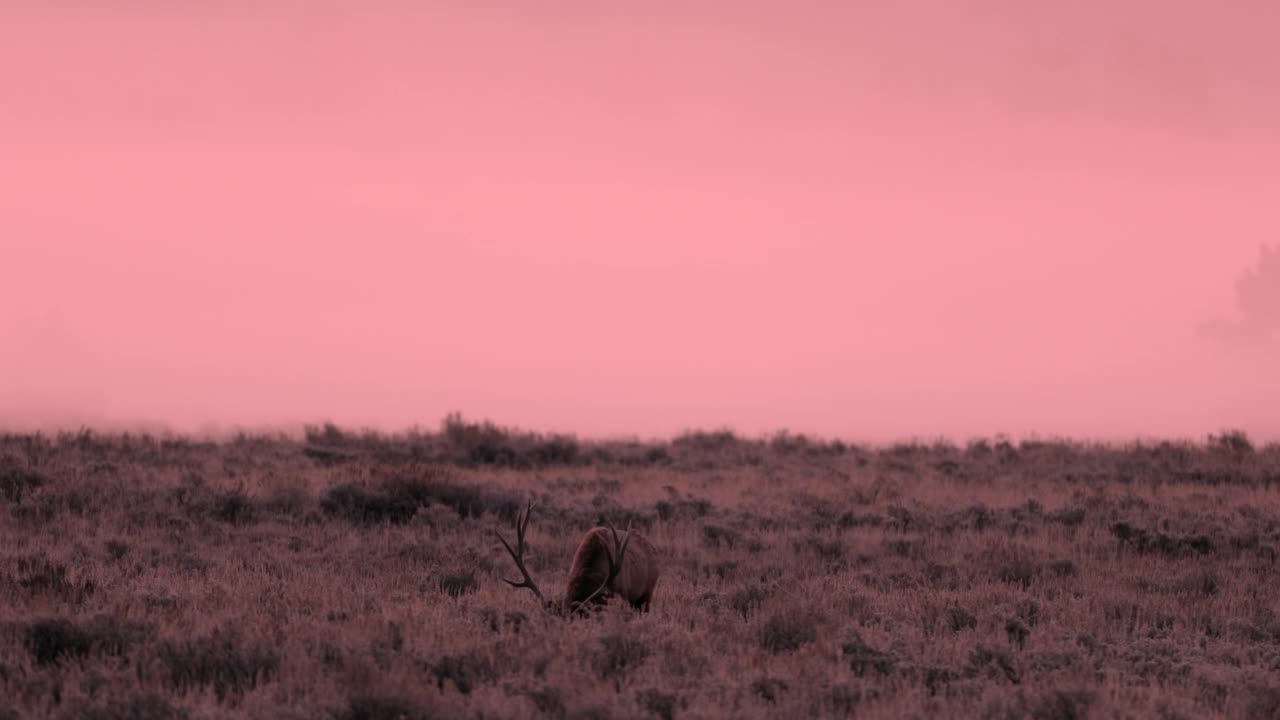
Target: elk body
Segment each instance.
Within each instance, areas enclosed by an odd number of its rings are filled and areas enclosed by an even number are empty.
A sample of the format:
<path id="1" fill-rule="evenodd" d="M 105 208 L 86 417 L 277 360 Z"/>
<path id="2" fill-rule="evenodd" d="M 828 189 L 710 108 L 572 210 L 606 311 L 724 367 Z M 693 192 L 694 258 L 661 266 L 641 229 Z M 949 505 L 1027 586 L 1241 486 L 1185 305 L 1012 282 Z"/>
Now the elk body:
<path id="1" fill-rule="evenodd" d="M 596 527 L 586 532 L 576 550 L 569 573 L 565 595 L 559 601 L 547 601 L 529 573 L 524 562 L 525 536 L 532 508 L 531 504 L 516 518 L 517 544 L 515 550 L 499 533 L 495 533 L 512 558 L 523 577 L 522 581 L 503 580 L 515 588 L 529 588 L 548 610 L 560 614 L 584 612 L 590 606 L 603 604 L 614 595 L 620 596 L 635 608 L 647 611 L 659 575 L 654 548 L 644 537 L 628 529 L 620 538 L 612 526 Z"/>

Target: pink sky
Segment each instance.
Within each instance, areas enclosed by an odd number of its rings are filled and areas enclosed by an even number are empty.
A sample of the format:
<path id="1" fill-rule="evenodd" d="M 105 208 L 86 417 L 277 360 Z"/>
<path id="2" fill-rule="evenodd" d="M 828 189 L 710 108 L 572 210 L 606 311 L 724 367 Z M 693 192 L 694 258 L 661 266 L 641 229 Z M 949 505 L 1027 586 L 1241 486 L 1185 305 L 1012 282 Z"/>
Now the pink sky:
<path id="1" fill-rule="evenodd" d="M 1280 262 L 1261 248 L 1280 246 L 1280 4 L 1260 1 L 976 2 L 399 2 L 10 0 L 0 21 L 0 424 L 162 422 L 180 430 L 322 421 L 389 429 L 436 424 L 448 410 L 532 429 L 649 436 L 724 425 L 749 434 L 785 429 L 858 439 L 1036 433 L 1088 437 L 1193 436 L 1237 426 L 1262 439 L 1280 439 Z"/>

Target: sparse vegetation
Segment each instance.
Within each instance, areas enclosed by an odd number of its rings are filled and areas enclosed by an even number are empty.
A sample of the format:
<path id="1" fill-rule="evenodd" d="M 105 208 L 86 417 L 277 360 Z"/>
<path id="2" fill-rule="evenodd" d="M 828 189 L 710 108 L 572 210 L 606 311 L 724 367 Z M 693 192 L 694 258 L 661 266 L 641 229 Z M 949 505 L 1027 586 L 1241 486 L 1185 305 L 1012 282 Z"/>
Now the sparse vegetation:
<path id="1" fill-rule="evenodd" d="M 383 435 L 328 426 L 309 428 L 304 438 L 239 436 L 224 442 L 93 433 L 0 438 L 0 718 L 326 717 L 347 720 L 459 718 L 968 717 L 1275 717 L 1280 703 L 1273 678 L 1280 663 L 1280 445 L 1258 445 L 1236 430 L 1189 442 L 1106 446 L 1052 439 L 909 442 L 879 449 L 783 433 L 755 440 L 724 431 L 689 432 L 669 442 L 592 441 L 522 432 L 451 416 L 438 431 Z M 603 519 L 642 528 L 661 558 L 662 574 L 648 614 L 617 603 L 584 619 L 553 618 L 499 581 L 511 564 L 495 538 L 531 496 L 542 518 L 530 530 L 527 562 L 547 585 L 560 585 L 582 532 Z"/>

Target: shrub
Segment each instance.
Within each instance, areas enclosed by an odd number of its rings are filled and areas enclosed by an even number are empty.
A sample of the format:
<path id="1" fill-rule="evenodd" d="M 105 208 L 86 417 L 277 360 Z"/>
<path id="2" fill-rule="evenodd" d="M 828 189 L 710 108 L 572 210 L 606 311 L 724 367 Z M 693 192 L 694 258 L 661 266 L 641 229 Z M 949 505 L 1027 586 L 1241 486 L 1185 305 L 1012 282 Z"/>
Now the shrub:
<path id="1" fill-rule="evenodd" d="M 847 658 L 850 664 L 850 668 L 857 676 L 863 676 L 872 671 L 881 675 L 887 675 L 892 672 L 896 664 L 895 658 L 891 655 L 867 644 L 858 633 L 852 632 L 841 647 L 843 657 Z"/>
<path id="2" fill-rule="evenodd" d="M 672 459 L 668 451 L 662 447 L 652 447 L 647 450 L 644 455 L 644 462 L 648 465 L 663 465 L 670 464 Z"/>
<path id="3" fill-rule="evenodd" d="M 45 484 L 47 479 L 39 473 L 22 467 L 14 460 L 6 458 L 0 461 L 0 493 L 10 502 L 20 502 L 26 493 Z"/>
<path id="4" fill-rule="evenodd" d="M 722 544 L 731 549 L 735 547 L 741 539 L 740 533 L 733 529 L 715 525 L 703 525 L 702 531 L 703 541 L 705 545 L 719 548 Z"/>
<path id="5" fill-rule="evenodd" d="M 827 540 L 815 533 L 793 541 L 793 548 L 796 553 L 811 553 L 819 559 L 825 562 L 839 562 L 844 556 L 844 546 L 839 536 Z"/>
<path id="6" fill-rule="evenodd" d="M 335 448 L 316 445 L 308 445 L 303 450 L 304 455 L 314 460 L 319 464 L 325 466 L 332 466 L 353 461 L 359 457 L 359 455 Z"/>
<path id="7" fill-rule="evenodd" d="M 1028 558 L 1007 558 L 995 568 L 995 577 L 1002 582 L 1020 586 L 1026 590 L 1039 574 L 1040 568 Z"/>
<path id="8" fill-rule="evenodd" d="M 1035 720 L 1081 720 L 1089 716 L 1088 710 L 1093 701 L 1094 697 L 1092 693 L 1081 691 L 1053 690 L 1041 696 L 1031 708 L 1030 716 Z"/>
<path id="9" fill-rule="evenodd" d="M 113 699 L 104 705 L 84 707 L 84 706 L 67 708 L 59 717 L 63 720 L 181 720 L 190 716 L 185 709 L 174 705 L 162 695 L 153 693 L 133 695 L 125 699 Z"/>
<path id="10" fill-rule="evenodd" d="M 650 688 L 637 693 L 637 702 L 648 711 L 662 720 L 673 720 L 675 712 L 677 699 L 674 694 L 666 693 L 654 688 Z"/>
<path id="11" fill-rule="evenodd" d="M 1198 571 L 1187 574 L 1178 579 L 1174 587 L 1176 593 L 1183 594 L 1198 594 L 1208 596 L 1216 594 L 1220 587 L 1218 579 L 1214 573 L 1205 571 Z"/>
<path id="12" fill-rule="evenodd" d="M 1246 433 L 1241 430 L 1224 430 L 1220 435 L 1208 435 L 1208 446 L 1212 450 L 1238 457 L 1254 453 L 1254 446 Z"/>
<path id="13" fill-rule="evenodd" d="M 252 501 L 241 490 L 235 490 L 230 492 L 219 494 L 213 499 L 212 512 L 214 517 L 220 521 L 232 524 L 242 524 L 253 520 L 254 508 Z"/>
<path id="14" fill-rule="evenodd" d="M 1019 684 L 1021 680 L 1021 674 L 1008 652 L 982 645 L 980 645 L 971 652 L 968 665 L 965 673 L 967 677 L 974 678 L 982 676 L 992 679 L 1002 677 L 1014 684 Z"/>
<path id="15" fill-rule="evenodd" d="M 753 681 L 750 687 L 751 692 L 759 697 L 764 701 L 770 703 L 776 703 L 783 693 L 789 689 L 788 683 L 784 680 L 777 678 L 766 676 Z"/>
<path id="16" fill-rule="evenodd" d="M 556 687 L 548 687 L 531 688 L 525 689 L 523 694 L 527 697 L 542 716 L 554 718 L 563 718 L 566 714 L 566 707 L 561 689 Z"/>
<path id="17" fill-rule="evenodd" d="M 814 614 L 790 611 L 771 615 L 760 628 L 758 638 L 760 646 L 772 654 L 791 652 L 817 639 L 817 620 Z"/>
<path id="18" fill-rule="evenodd" d="M 335 714 L 336 720 L 430 720 L 436 717 L 446 717 L 446 714 L 439 713 L 403 697 L 397 696 L 379 696 L 364 692 L 348 697 L 347 705 Z"/>
<path id="19" fill-rule="evenodd" d="M 478 582 L 474 572 L 470 570 L 442 575 L 439 579 L 439 586 L 442 591 L 451 597 L 456 598 L 474 592 L 478 589 Z"/>
<path id="20" fill-rule="evenodd" d="M 52 664 L 64 658 L 82 658 L 88 655 L 91 645 L 90 635 L 68 620 L 61 618 L 53 618 L 33 622 L 26 627 L 24 634 L 24 644 L 37 663 L 43 665 Z"/>
<path id="21" fill-rule="evenodd" d="M 710 501 L 698 498 L 690 498 L 671 501 L 662 500 L 655 503 L 655 510 L 658 516 L 662 521 L 683 520 L 695 520 L 707 516 L 714 507 Z"/>
<path id="22" fill-rule="evenodd" d="M 1273 719 L 1280 716 L 1280 688 L 1272 687 L 1259 687 L 1255 686 L 1247 688 L 1244 716 L 1247 720 L 1260 720 Z"/>
<path id="23" fill-rule="evenodd" d="M 95 585 L 90 581 L 74 581 L 68 578 L 66 567 L 39 556 L 20 557 L 17 562 L 18 574 L 18 585 L 33 596 L 51 595 L 77 603 L 81 602 L 85 597 L 94 593 Z"/>
<path id="24" fill-rule="evenodd" d="M 399 523 L 407 522 L 416 512 L 419 506 L 414 502 L 404 498 L 397 498 L 381 493 L 371 493 L 355 483 L 345 483 L 330 488 L 321 502 L 322 509 L 331 516 L 339 516 L 358 524 L 375 524 L 384 522 Z"/>
<path id="25" fill-rule="evenodd" d="M 322 509 L 331 516 L 339 516 L 359 524 L 404 523 L 411 519 L 421 507 L 439 505 L 450 508 L 463 518 L 475 516 L 488 512 L 509 520 L 513 518 L 520 506 L 519 497 L 512 492 L 498 489 L 450 482 L 442 479 L 417 477 L 397 477 L 383 482 L 378 488 L 370 490 L 353 483 L 346 483 L 331 487 L 321 502 Z"/>
<path id="26" fill-rule="evenodd" d="M 1049 513 L 1045 516 L 1047 521 L 1061 524 L 1067 527 L 1076 527 L 1082 524 L 1086 516 L 1086 512 L 1084 508 L 1071 507 L 1069 508 L 1063 508 Z"/>
<path id="27" fill-rule="evenodd" d="M 438 503 L 454 510 L 463 519 L 487 512 L 509 520 L 513 518 L 520 507 L 520 499 L 513 492 L 493 488 L 462 484 L 431 478 L 398 478 L 387 482 L 385 487 L 390 496 L 411 500 L 422 506 Z"/>
<path id="28" fill-rule="evenodd" d="M 468 695 L 478 683 L 495 683 L 498 675 L 493 663 L 487 658 L 471 651 L 464 654 L 443 656 L 431 665 L 431 672 L 435 676 L 438 689 L 443 691 L 445 680 L 451 681 L 462 695 Z"/>
<path id="29" fill-rule="evenodd" d="M 601 638 L 599 651 L 595 656 L 595 671 L 603 680 L 619 677 L 642 665 L 651 653 L 644 641 L 621 634 L 611 634 Z"/>
<path id="30" fill-rule="evenodd" d="M 1026 641 L 1029 636 L 1031 631 L 1023 621 L 1017 618 L 1011 618 L 1006 622 L 1005 629 L 1010 644 L 1016 644 L 1020 649 L 1024 647 Z"/>
<path id="31" fill-rule="evenodd" d="M 243 645 L 233 632 L 215 632 L 214 636 L 189 640 L 166 640 L 156 648 L 154 659 L 161 669 L 161 679 L 176 692 L 182 694 L 195 689 L 212 688 L 219 702 L 257 687 L 259 683 L 269 681 L 279 669 L 281 659 L 277 651 L 264 644 Z"/>
<path id="32" fill-rule="evenodd" d="M 947 612 L 948 622 L 949 626 L 953 632 L 958 632 L 965 629 L 972 629 L 976 628 L 977 620 L 975 616 L 963 608 L 959 607 L 950 607 Z"/>
<path id="33" fill-rule="evenodd" d="M 856 707 L 866 698 L 875 698 L 879 694 L 873 689 L 865 690 L 859 687 L 842 684 L 838 684 L 827 688 L 823 694 L 825 705 L 833 710 L 837 717 L 853 717 L 856 713 Z"/>
<path id="34" fill-rule="evenodd" d="M 741 587 L 734 591 L 730 598 L 730 605 L 734 610 L 745 618 L 760 608 L 770 594 L 768 590 L 758 585 L 753 584 Z"/>
<path id="35" fill-rule="evenodd" d="M 1153 553 L 1174 556 L 1188 553 L 1205 554 L 1213 553 L 1216 549 L 1213 540 L 1205 535 L 1172 536 L 1162 532 L 1154 532 L 1133 526 L 1126 522 L 1116 522 L 1111 527 L 1111 533 L 1118 539 L 1122 546 L 1127 546 L 1139 553 Z"/>
<path id="36" fill-rule="evenodd" d="M 65 618 L 49 618 L 37 620 L 27 625 L 23 634 L 25 646 L 38 665 L 52 665 L 68 658 L 83 659 L 94 653 L 110 656 L 123 657 L 153 632 L 151 626 L 141 623 L 126 621 L 106 615 L 100 615 L 83 624 L 77 624 Z"/>
<path id="37" fill-rule="evenodd" d="M 539 443 L 530 448 L 526 455 L 532 464 L 541 466 L 552 465 L 573 465 L 579 458 L 579 447 L 576 439 L 566 436 L 556 436 L 544 442 Z"/>
<path id="38" fill-rule="evenodd" d="M 114 539 L 108 540 L 105 544 L 105 549 L 109 557 L 113 560 L 121 560 L 129 551 L 129 545 L 122 541 Z"/>

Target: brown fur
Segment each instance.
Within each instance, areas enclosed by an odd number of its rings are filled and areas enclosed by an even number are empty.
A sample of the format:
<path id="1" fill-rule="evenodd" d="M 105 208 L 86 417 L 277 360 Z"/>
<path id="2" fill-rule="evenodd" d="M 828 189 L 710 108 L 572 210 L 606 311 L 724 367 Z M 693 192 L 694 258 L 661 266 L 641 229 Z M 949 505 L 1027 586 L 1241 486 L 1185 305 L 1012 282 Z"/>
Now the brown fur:
<path id="1" fill-rule="evenodd" d="M 594 602 L 603 604 L 611 594 L 619 595 L 637 609 L 647 610 L 658 578 L 658 570 L 654 548 L 644 537 L 635 531 L 631 531 L 621 569 L 610 587 L 595 598 Z M 587 532 L 580 543 L 572 561 L 564 602 L 564 610 L 571 610 L 595 592 L 607 579 L 612 548 L 612 535 L 606 527 L 595 527 Z"/>

